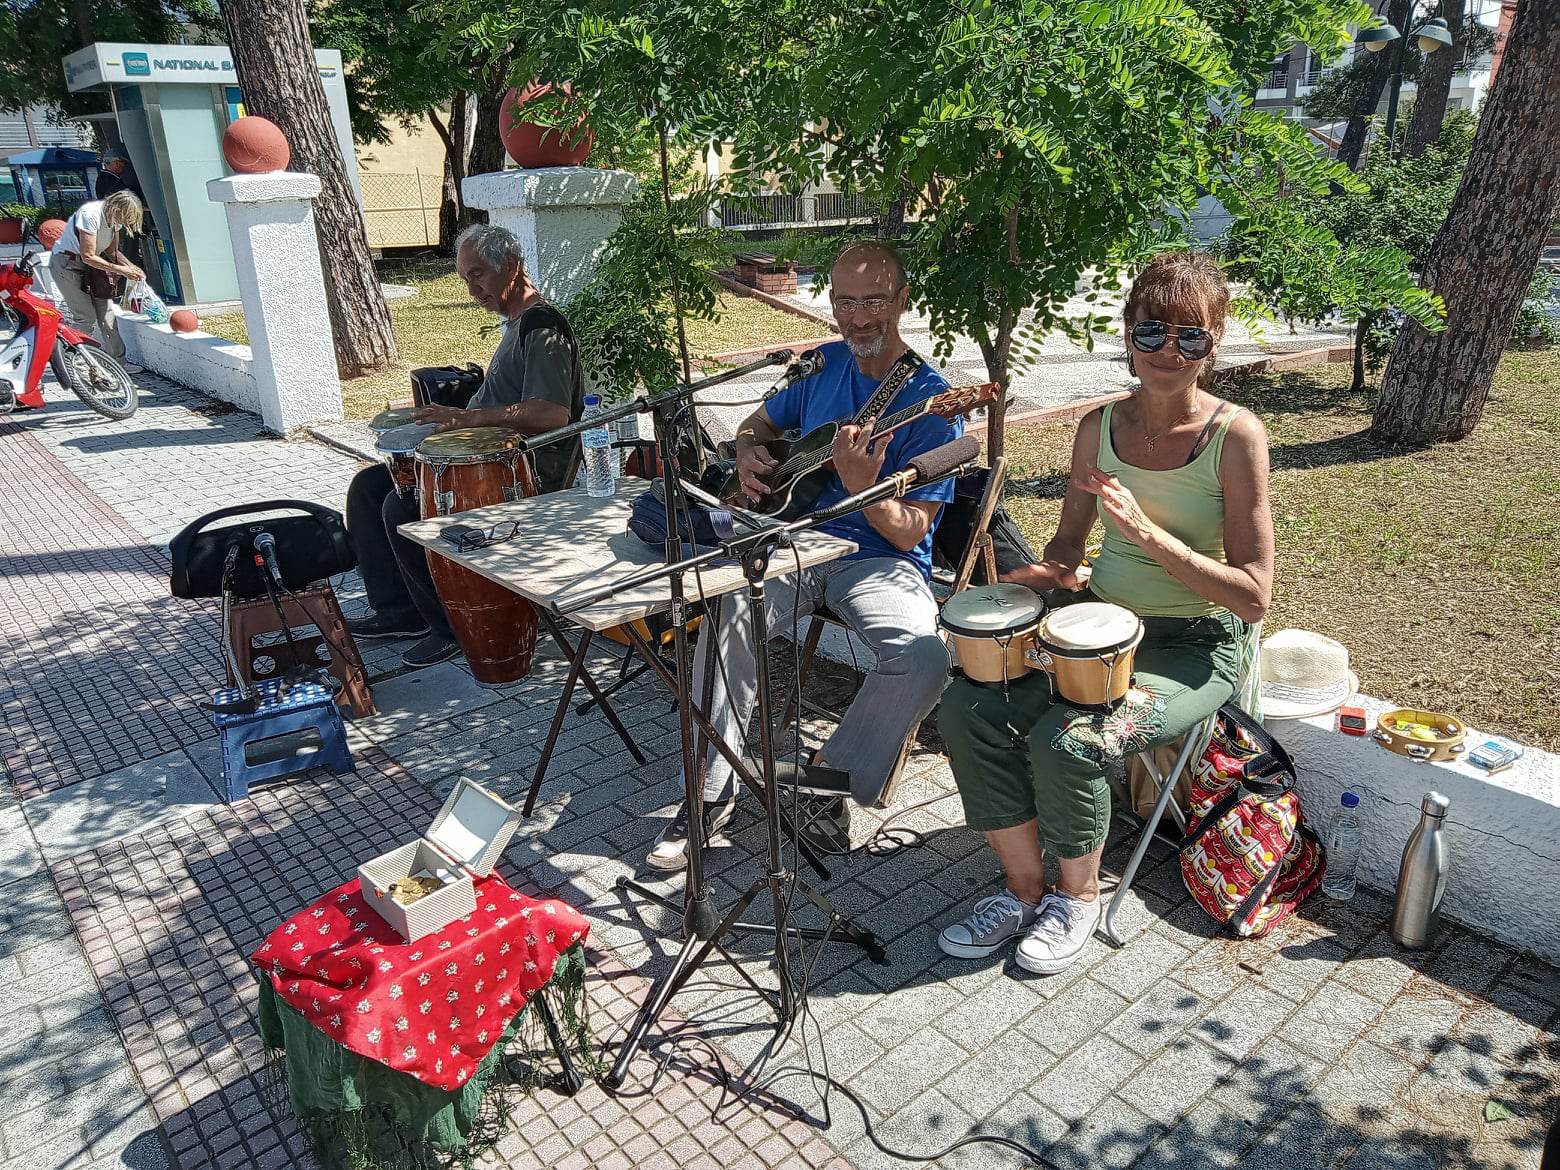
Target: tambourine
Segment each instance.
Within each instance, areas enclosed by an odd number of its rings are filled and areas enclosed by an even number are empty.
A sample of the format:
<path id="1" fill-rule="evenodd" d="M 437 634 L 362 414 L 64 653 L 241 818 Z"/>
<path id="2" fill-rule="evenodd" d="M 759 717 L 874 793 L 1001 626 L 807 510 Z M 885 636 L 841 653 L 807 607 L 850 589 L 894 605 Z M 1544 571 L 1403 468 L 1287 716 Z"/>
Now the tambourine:
<path id="1" fill-rule="evenodd" d="M 1372 737 L 1393 752 L 1417 761 L 1447 761 L 1459 758 L 1465 750 L 1466 729 L 1461 721 L 1445 714 L 1414 709 L 1394 709 L 1381 713 Z"/>

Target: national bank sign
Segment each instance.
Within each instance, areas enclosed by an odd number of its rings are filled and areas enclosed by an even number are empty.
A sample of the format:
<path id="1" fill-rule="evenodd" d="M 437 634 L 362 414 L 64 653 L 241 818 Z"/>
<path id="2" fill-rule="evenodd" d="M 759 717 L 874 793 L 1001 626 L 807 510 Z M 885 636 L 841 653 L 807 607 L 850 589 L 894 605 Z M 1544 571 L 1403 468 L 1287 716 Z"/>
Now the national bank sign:
<path id="1" fill-rule="evenodd" d="M 236 85 L 238 81 L 227 46 L 125 44 L 121 43 L 96 43 L 67 56 L 62 62 L 68 90 L 75 92 L 117 84 L 185 84 Z M 339 51 L 316 50 L 316 62 L 323 78 L 332 79 L 338 77 L 341 66 Z"/>

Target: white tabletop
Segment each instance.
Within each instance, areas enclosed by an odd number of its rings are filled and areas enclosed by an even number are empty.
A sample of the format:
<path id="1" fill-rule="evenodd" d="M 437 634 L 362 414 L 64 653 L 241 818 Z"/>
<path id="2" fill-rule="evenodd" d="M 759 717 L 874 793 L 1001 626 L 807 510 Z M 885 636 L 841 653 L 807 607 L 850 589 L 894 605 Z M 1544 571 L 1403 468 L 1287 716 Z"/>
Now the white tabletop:
<path id="1" fill-rule="evenodd" d="M 544 607 L 551 607 L 585 591 L 663 562 L 663 548 L 649 545 L 626 529 L 633 499 L 650 486 L 646 480 L 621 480 L 614 498 L 593 498 L 580 488 L 537 496 L 402 525 L 399 530 L 403 535 Z M 566 616 L 570 621 L 597 632 L 670 609 L 670 582 L 665 577 Z M 785 548 L 772 557 L 766 577 L 780 577 L 805 568 L 840 558 L 858 549 L 852 541 L 812 531 L 794 537 L 795 556 Z M 519 521 L 521 534 L 513 540 L 462 553 L 438 537 L 441 530 L 458 523 L 485 529 L 509 521 Z M 728 562 L 685 575 L 684 592 L 690 600 L 732 592 L 746 584 L 739 564 Z"/>

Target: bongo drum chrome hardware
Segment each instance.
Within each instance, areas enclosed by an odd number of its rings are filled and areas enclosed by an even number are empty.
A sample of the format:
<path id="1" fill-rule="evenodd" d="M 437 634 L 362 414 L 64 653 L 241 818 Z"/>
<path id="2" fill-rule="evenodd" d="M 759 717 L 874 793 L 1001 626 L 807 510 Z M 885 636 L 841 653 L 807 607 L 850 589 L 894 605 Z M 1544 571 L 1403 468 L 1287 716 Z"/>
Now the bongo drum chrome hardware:
<path id="1" fill-rule="evenodd" d="M 1043 665 L 1055 676 L 1057 694 L 1076 706 L 1110 708 L 1124 698 L 1131 685 L 1134 654 L 1144 634 L 1144 624 L 1130 609 L 1104 602 L 1080 602 L 1051 611 L 1040 624 L 1037 638 Z"/>
<path id="2" fill-rule="evenodd" d="M 958 669 L 971 681 L 1005 685 L 1030 673 L 1035 632 L 1045 612 L 1045 604 L 1035 592 L 1020 584 L 1000 583 L 965 589 L 948 600 L 941 609 L 938 622 L 949 635 Z"/>

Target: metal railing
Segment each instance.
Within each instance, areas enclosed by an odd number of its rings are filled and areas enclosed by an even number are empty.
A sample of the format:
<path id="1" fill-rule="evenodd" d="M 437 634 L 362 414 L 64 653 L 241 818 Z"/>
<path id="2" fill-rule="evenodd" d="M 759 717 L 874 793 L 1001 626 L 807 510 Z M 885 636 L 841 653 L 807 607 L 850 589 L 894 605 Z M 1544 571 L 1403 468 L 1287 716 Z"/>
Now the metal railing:
<path id="1" fill-rule="evenodd" d="M 720 203 L 719 212 L 721 226 L 740 230 L 746 228 L 767 228 L 867 221 L 880 212 L 878 206 L 864 196 L 835 193 L 819 193 L 803 195 L 771 194 L 723 198 Z"/>

